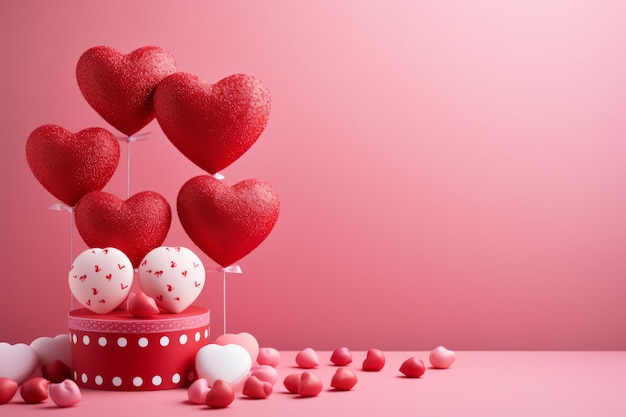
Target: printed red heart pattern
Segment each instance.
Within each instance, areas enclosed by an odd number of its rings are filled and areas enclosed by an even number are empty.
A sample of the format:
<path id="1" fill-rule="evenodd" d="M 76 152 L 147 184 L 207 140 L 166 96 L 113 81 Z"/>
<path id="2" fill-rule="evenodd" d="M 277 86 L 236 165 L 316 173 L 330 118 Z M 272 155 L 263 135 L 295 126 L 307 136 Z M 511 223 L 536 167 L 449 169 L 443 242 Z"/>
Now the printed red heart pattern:
<path id="1" fill-rule="evenodd" d="M 90 247 L 113 247 L 122 251 L 131 261 L 134 268 L 138 267 L 143 257 L 151 250 L 161 245 L 169 230 L 171 222 L 171 209 L 165 198 L 153 191 L 146 191 L 138 193 L 125 200 L 107 192 L 95 191 L 84 196 L 75 207 L 75 221 L 77 229 L 85 243 Z"/>
<path id="2" fill-rule="evenodd" d="M 223 267 L 231 265 L 249 253 L 264 241 L 274 227 L 278 218 L 280 207 L 279 197 L 270 184 L 257 179 L 248 179 L 231 186 L 211 176 L 206 175 L 192 178 L 181 187 L 177 200 L 177 212 L 184 230 L 195 244 L 208 256 Z"/>
<path id="3" fill-rule="evenodd" d="M 79 199 L 89 192 L 101 190 L 109 181 L 117 168 L 120 157 L 120 146 L 114 135 L 105 129 L 94 127 L 85 129 L 75 134 L 57 125 L 47 124 L 39 127 L 33 131 L 27 139 L 26 148 L 26 155 L 28 164 L 36 179 L 56 198 L 71 207 L 75 206 Z"/>
<path id="4" fill-rule="evenodd" d="M 76 72 L 77 81 L 79 88 L 89 105 L 105 120 L 121 132 L 129 136 L 137 132 L 155 118 L 153 102 L 153 94 L 158 83 L 167 76 L 176 72 L 175 60 L 171 54 L 159 47 L 147 46 L 138 49 L 126 55 L 110 47 L 104 46 L 97 46 L 89 49 L 82 54 L 77 63 Z"/>
<path id="5" fill-rule="evenodd" d="M 160 82 L 154 94 L 154 106 L 157 120 L 164 133 L 176 148 L 191 161 L 207 172 L 213 174 L 227 167 L 245 153 L 257 140 L 264 130 L 268 122 L 271 108 L 271 98 L 268 90 L 262 82 L 253 76 L 242 74 L 231 75 L 214 84 L 210 84 L 191 74 L 179 72 L 167 77 Z"/>

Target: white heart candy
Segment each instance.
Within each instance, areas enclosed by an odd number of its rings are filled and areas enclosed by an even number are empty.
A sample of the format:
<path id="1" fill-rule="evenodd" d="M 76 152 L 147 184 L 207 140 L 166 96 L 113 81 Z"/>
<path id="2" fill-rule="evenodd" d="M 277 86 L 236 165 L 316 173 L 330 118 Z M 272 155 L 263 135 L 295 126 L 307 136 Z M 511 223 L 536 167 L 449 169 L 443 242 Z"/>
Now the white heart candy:
<path id="1" fill-rule="evenodd" d="M 189 249 L 182 247 L 158 247 L 149 252 L 141 261 L 138 272 L 139 283 L 144 293 L 155 299 L 158 306 L 173 313 L 180 313 L 192 304 L 200 294 L 204 286 L 205 278 L 205 269 L 199 258 Z"/>
<path id="2" fill-rule="evenodd" d="M 40 365 L 46 365 L 56 360 L 60 360 L 72 369 L 71 344 L 69 334 L 59 334 L 53 338 L 49 337 L 39 337 L 31 342 L 30 346 L 35 352 L 39 360 Z"/>
<path id="3" fill-rule="evenodd" d="M 233 386 L 244 380 L 246 376 L 250 373 L 251 365 L 251 358 L 248 352 L 243 347 L 233 344 L 224 345 L 208 344 L 197 351 L 195 364 L 198 377 L 206 379 L 211 387 L 216 380 L 223 380 Z"/>
<path id="4" fill-rule="evenodd" d="M 13 345 L 4 342 L 0 342 L 0 377 L 6 377 L 16 382 L 20 385 L 28 379 L 38 367 L 39 362 L 35 351 L 28 345 L 21 343 Z"/>
<path id="5" fill-rule="evenodd" d="M 120 305 L 127 297 L 131 287 L 134 273 L 132 264 L 128 257 L 118 249 L 109 247 L 104 249 L 96 248 L 87 249 L 76 257 L 69 273 L 68 279 L 71 292 L 80 303 L 92 311 L 99 314 L 105 314 L 110 312 Z"/>

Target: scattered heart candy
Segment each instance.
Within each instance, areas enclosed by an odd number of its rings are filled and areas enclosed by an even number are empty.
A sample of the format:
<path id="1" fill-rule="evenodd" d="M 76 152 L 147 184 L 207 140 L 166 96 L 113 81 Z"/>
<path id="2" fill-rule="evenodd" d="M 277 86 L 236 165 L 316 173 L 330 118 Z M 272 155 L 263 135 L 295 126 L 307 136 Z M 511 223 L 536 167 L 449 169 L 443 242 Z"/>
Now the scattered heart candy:
<path id="1" fill-rule="evenodd" d="M 161 245 L 169 230 L 171 222 L 171 209 L 166 199 L 156 192 L 150 191 L 139 192 L 125 201 L 112 194 L 100 191 L 94 191 L 87 194 L 79 200 L 75 208 L 75 223 L 81 237 L 89 247 L 114 247 L 126 254 L 131 261 L 134 268 L 138 268 L 141 260 L 151 250 Z"/>
<path id="2" fill-rule="evenodd" d="M 431 365 L 435 368 L 442 369 L 446 369 L 450 367 L 454 362 L 456 358 L 456 355 L 454 351 L 448 349 L 443 346 L 438 346 L 430 353 L 429 358 Z"/>
<path id="3" fill-rule="evenodd" d="M 125 254 L 116 248 L 109 247 L 104 249 L 98 248 L 92 248 L 84 251 L 76 257 L 68 274 L 68 280 L 71 292 L 78 301 L 84 306 L 95 313 L 104 314 L 111 312 L 126 299 L 133 281 L 133 267 L 131 262 Z"/>
<path id="4" fill-rule="evenodd" d="M 179 72 L 169 76 L 160 82 L 154 94 L 154 106 L 158 122 L 165 134 L 175 147 L 192 162 L 209 173 L 214 174 L 227 167 L 247 151 L 256 141 L 265 129 L 270 115 L 271 101 L 269 92 L 263 83 L 254 77 L 243 74 L 231 75 L 212 85 L 191 74 Z"/>
<path id="5" fill-rule="evenodd" d="M 109 181 L 116 169 L 120 158 L 120 145 L 113 134 L 104 129 L 95 127 L 82 130 L 74 134 L 57 125 L 47 124 L 39 127 L 32 132 L 26 142 L 26 153 L 27 161 L 32 172 L 41 185 L 55 197 L 70 207 L 74 207 L 81 197 L 92 191 L 101 190 Z"/>
<path id="6" fill-rule="evenodd" d="M 235 398 L 235 394 L 234 390 L 230 384 L 223 380 L 219 379 L 214 382 L 212 387 L 207 394 L 205 400 L 205 404 L 212 408 L 224 408 L 229 406 L 233 402 Z"/>
<path id="7" fill-rule="evenodd" d="M 300 396 L 307 397 L 313 397 L 318 395 L 322 391 L 323 387 L 322 381 L 316 374 L 311 372 L 306 371 L 301 374 L 297 392 Z"/>
<path id="8" fill-rule="evenodd" d="M 155 299 L 158 306 L 172 313 L 181 313 L 197 299 L 204 287 L 205 279 L 205 269 L 202 262 L 195 253 L 184 247 L 164 247 L 154 248 L 143 258 L 139 265 L 138 276 L 140 285 L 145 294 Z"/>
<path id="9" fill-rule="evenodd" d="M 371 349 L 367 351 L 366 358 L 363 363 L 362 368 L 363 371 L 381 371 L 385 364 L 385 358 L 384 354 L 381 350 L 377 349 Z"/>
<path id="10" fill-rule="evenodd" d="M 195 404 L 205 404 L 206 397 L 210 389 L 209 385 L 207 380 L 203 378 L 198 378 L 190 385 L 187 391 L 189 401 Z"/>
<path id="11" fill-rule="evenodd" d="M 231 187 L 211 175 L 193 177 L 181 187 L 177 199 L 178 216 L 185 231 L 194 243 L 208 256 L 223 267 L 231 265 L 252 251 L 264 241 L 276 224 L 279 213 L 279 197 L 270 184 L 257 179 L 248 179 L 240 182 Z"/>
<path id="12" fill-rule="evenodd" d="M 129 309 L 130 313 L 135 317 L 140 318 L 144 318 L 153 317 L 159 314 L 160 311 L 155 300 L 144 293 L 144 292 L 140 291 L 130 298 Z"/>
<path id="13" fill-rule="evenodd" d="M 20 389 L 20 394 L 24 402 L 31 404 L 39 403 L 45 401 L 48 397 L 48 390 L 50 383 L 49 381 L 42 377 L 35 377 L 30 379 L 23 384 Z"/>
<path id="14" fill-rule="evenodd" d="M 209 344 L 199 349 L 196 355 L 195 365 L 198 376 L 206 379 L 211 387 L 218 380 L 222 380 L 227 383 L 234 386 L 241 382 L 249 374 L 251 367 L 251 359 L 249 354 L 241 345 L 229 344 L 224 346 L 215 344 Z"/>
<path id="15" fill-rule="evenodd" d="M 74 406 L 80 402 L 82 398 L 81 392 L 77 384 L 72 379 L 67 379 L 59 383 L 53 383 L 49 385 L 49 398 L 59 407 L 70 407 Z"/>
<path id="16" fill-rule="evenodd" d="M 330 359 L 332 363 L 338 366 L 344 366 L 349 364 L 353 361 L 351 351 L 346 347 L 342 347 L 335 350 L 332 354 Z"/>
<path id="17" fill-rule="evenodd" d="M 235 334 L 227 333 L 217 337 L 213 343 L 220 345 L 235 344 L 243 347 L 250 355 L 252 363 L 257 360 L 259 352 L 259 345 L 255 337 L 249 333 L 245 332 Z"/>
<path id="18" fill-rule="evenodd" d="M 356 384 L 358 380 L 356 374 L 350 369 L 346 367 L 342 367 L 337 369 L 331 380 L 331 387 L 335 388 L 336 390 L 345 391 L 351 390 Z"/>
<path id="19" fill-rule="evenodd" d="M 297 394 L 298 390 L 298 385 L 299 387 L 301 377 L 301 373 L 295 373 L 286 376 L 283 381 L 283 383 L 288 392 L 293 394 Z"/>
<path id="20" fill-rule="evenodd" d="M 18 389 L 18 384 L 17 382 L 5 377 L 0 377 L 0 405 L 8 403 L 14 396 Z"/>
<path id="21" fill-rule="evenodd" d="M 97 46 L 89 49 L 82 54 L 78 61 L 76 69 L 76 76 L 79 88 L 89 105 L 105 120 L 120 131 L 127 135 L 131 135 L 137 132 L 151 121 L 155 116 L 153 101 L 153 95 L 157 85 L 163 78 L 176 72 L 176 67 L 174 59 L 169 53 L 158 47 L 152 46 L 145 46 L 125 55 L 112 48 L 105 46 Z"/>
<path id="22" fill-rule="evenodd" d="M 247 377 L 244 383 L 242 391 L 243 395 L 253 398 L 258 399 L 264 399 L 268 397 L 272 393 L 273 389 L 272 384 L 266 381 L 263 381 L 257 377 L 253 375 Z"/>
<path id="23" fill-rule="evenodd" d="M 39 363 L 36 353 L 31 346 L 22 343 L 12 344 L 0 342 L 0 376 L 8 378 L 20 384 L 30 377 L 37 368 Z"/>
<path id="24" fill-rule="evenodd" d="M 71 342 L 68 333 L 63 333 L 52 338 L 50 337 L 40 337 L 32 341 L 30 345 L 37 355 L 40 364 L 47 364 L 59 359 L 71 369 L 72 368 Z"/>
<path id="25" fill-rule="evenodd" d="M 63 361 L 57 359 L 42 366 L 42 376 L 46 379 L 52 383 L 60 383 L 65 380 L 72 378 L 72 373 L 70 369 Z"/>
<path id="26" fill-rule="evenodd" d="M 261 365 L 268 365 L 274 367 L 278 366 L 280 363 L 280 354 L 278 350 L 274 348 L 268 347 L 264 347 L 259 349 L 259 353 L 257 358 L 257 362 Z"/>
<path id="27" fill-rule="evenodd" d="M 320 363 L 318 356 L 315 350 L 311 348 L 306 348 L 297 353 L 295 360 L 298 366 L 305 369 L 310 369 L 318 367 Z"/>
<path id="28" fill-rule="evenodd" d="M 418 378 L 422 376 L 425 372 L 425 366 L 422 360 L 415 357 L 411 357 L 403 362 L 399 370 L 401 373 L 410 378 Z"/>

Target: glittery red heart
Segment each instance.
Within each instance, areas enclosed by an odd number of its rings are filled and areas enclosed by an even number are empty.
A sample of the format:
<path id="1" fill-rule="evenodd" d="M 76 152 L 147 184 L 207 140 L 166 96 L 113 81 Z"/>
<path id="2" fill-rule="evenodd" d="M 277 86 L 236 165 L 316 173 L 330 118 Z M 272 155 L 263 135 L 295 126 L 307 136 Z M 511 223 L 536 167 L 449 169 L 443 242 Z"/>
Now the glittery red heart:
<path id="1" fill-rule="evenodd" d="M 161 245 L 169 230 L 171 222 L 171 210 L 167 201 L 156 192 L 146 191 L 135 194 L 125 201 L 110 193 L 95 191 L 84 196 L 77 204 L 75 210 L 75 220 L 77 229 L 85 242 L 90 247 L 114 247 L 123 252 L 131 261 L 136 269 L 143 257 L 151 250 Z"/>
<path id="2" fill-rule="evenodd" d="M 231 187 L 209 175 L 194 177 L 185 183 L 178 192 L 177 209 L 182 226 L 193 242 L 207 255 L 223 267 L 231 265 L 249 253 L 262 243 L 272 230 L 278 218 L 279 210 L 279 197 L 269 184 L 257 179 L 249 179 L 238 183 Z"/>
<path id="3" fill-rule="evenodd" d="M 49 124 L 38 127 L 30 135 L 26 144 L 26 157 L 31 170 L 38 181 L 54 196 L 64 203 L 73 207 L 81 197 L 89 192 L 100 190 L 108 183 L 118 165 L 120 154 L 119 144 L 114 135 L 102 128 L 88 128 L 74 134 L 59 126 Z"/>
<path id="4" fill-rule="evenodd" d="M 214 84 L 210 84 L 193 75 L 185 73 L 177 73 L 167 77 L 160 82 L 154 94 L 154 106 L 157 120 L 165 134 L 178 150 L 190 160 L 204 170 L 213 174 L 225 168 L 245 153 L 256 141 L 265 129 L 270 115 L 271 101 L 269 92 L 262 82 L 252 76 L 241 74 L 231 75 Z"/>
<path id="5" fill-rule="evenodd" d="M 78 85 L 84 97 L 91 107 L 105 120 L 121 132 L 127 135 L 132 135 L 148 124 L 155 116 L 153 105 L 153 93 L 160 80 L 176 71 L 174 58 L 167 52 L 158 47 L 152 46 L 143 47 L 125 55 L 112 48 L 105 46 L 98 46 L 89 49 L 82 54 L 77 63 L 76 72 Z"/>

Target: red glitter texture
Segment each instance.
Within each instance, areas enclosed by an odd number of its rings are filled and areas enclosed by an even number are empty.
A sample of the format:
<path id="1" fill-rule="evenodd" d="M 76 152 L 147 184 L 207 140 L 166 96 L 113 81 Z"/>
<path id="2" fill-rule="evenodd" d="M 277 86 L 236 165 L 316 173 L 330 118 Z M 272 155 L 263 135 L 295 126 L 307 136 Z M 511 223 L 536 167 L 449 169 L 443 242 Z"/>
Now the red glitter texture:
<path id="1" fill-rule="evenodd" d="M 91 107 L 105 120 L 121 132 L 127 135 L 132 135 L 148 124 L 155 116 L 153 104 L 153 94 L 158 83 L 165 77 L 176 72 L 176 67 L 174 59 L 171 54 L 158 47 L 152 46 L 145 46 L 125 55 L 112 48 L 105 46 L 97 46 L 89 49 L 82 54 L 77 63 L 76 74 L 78 85 L 84 97 Z"/>
<path id="2" fill-rule="evenodd" d="M 245 153 L 256 141 L 264 130 L 268 122 L 271 108 L 271 99 L 269 91 L 262 82 L 250 75 L 236 74 L 227 77 L 214 84 L 210 84 L 191 74 L 179 72 L 169 76 L 160 82 L 154 94 L 154 106 L 157 120 L 165 134 L 178 150 L 191 161 L 207 172 L 214 174 L 227 167 Z"/>
<path id="3" fill-rule="evenodd" d="M 177 209 L 179 218 L 184 229 L 191 239 L 203 252 L 220 265 L 224 267 L 231 265 L 249 253 L 262 243 L 272 230 L 278 218 L 280 206 L 278 195 L 269 184 L 257 179 L 248 179 L 240 182 L 231 187 L 209 175 L 191 178 L 180 189 L 177 200 Z"/>
<path id="4" fill-rule="evenodd" d="M 128 256 L 136 269 L 144 256 L 151 250 L 161 245 L 169 230 L 171 222 L 171 209 L 164 197 L 154 191 L 146 191 L 135 194 L 125 201 L 110 193 L 95 191 L 84 196 L 77 204 L 75 210 L 75 220 L 77 229 L 85 242 L 90 247 L 113 247 L 118 249 Z"/>
<path id="5" fill-rule="evenodd" d="M 116 169 L 120 158 L 120 149 L 119 144 L 113 134 L 102 128 L 88 128 L 74 134 L 59 126 L 49 124 L 38 127 L 30 135 L 26 144 L 26 157 L 31 170 L 38 181 L 55 197 L 69 206 L 74 207 L 79 199 L 89 192 L 101 190 L 109 181 Z"/>

